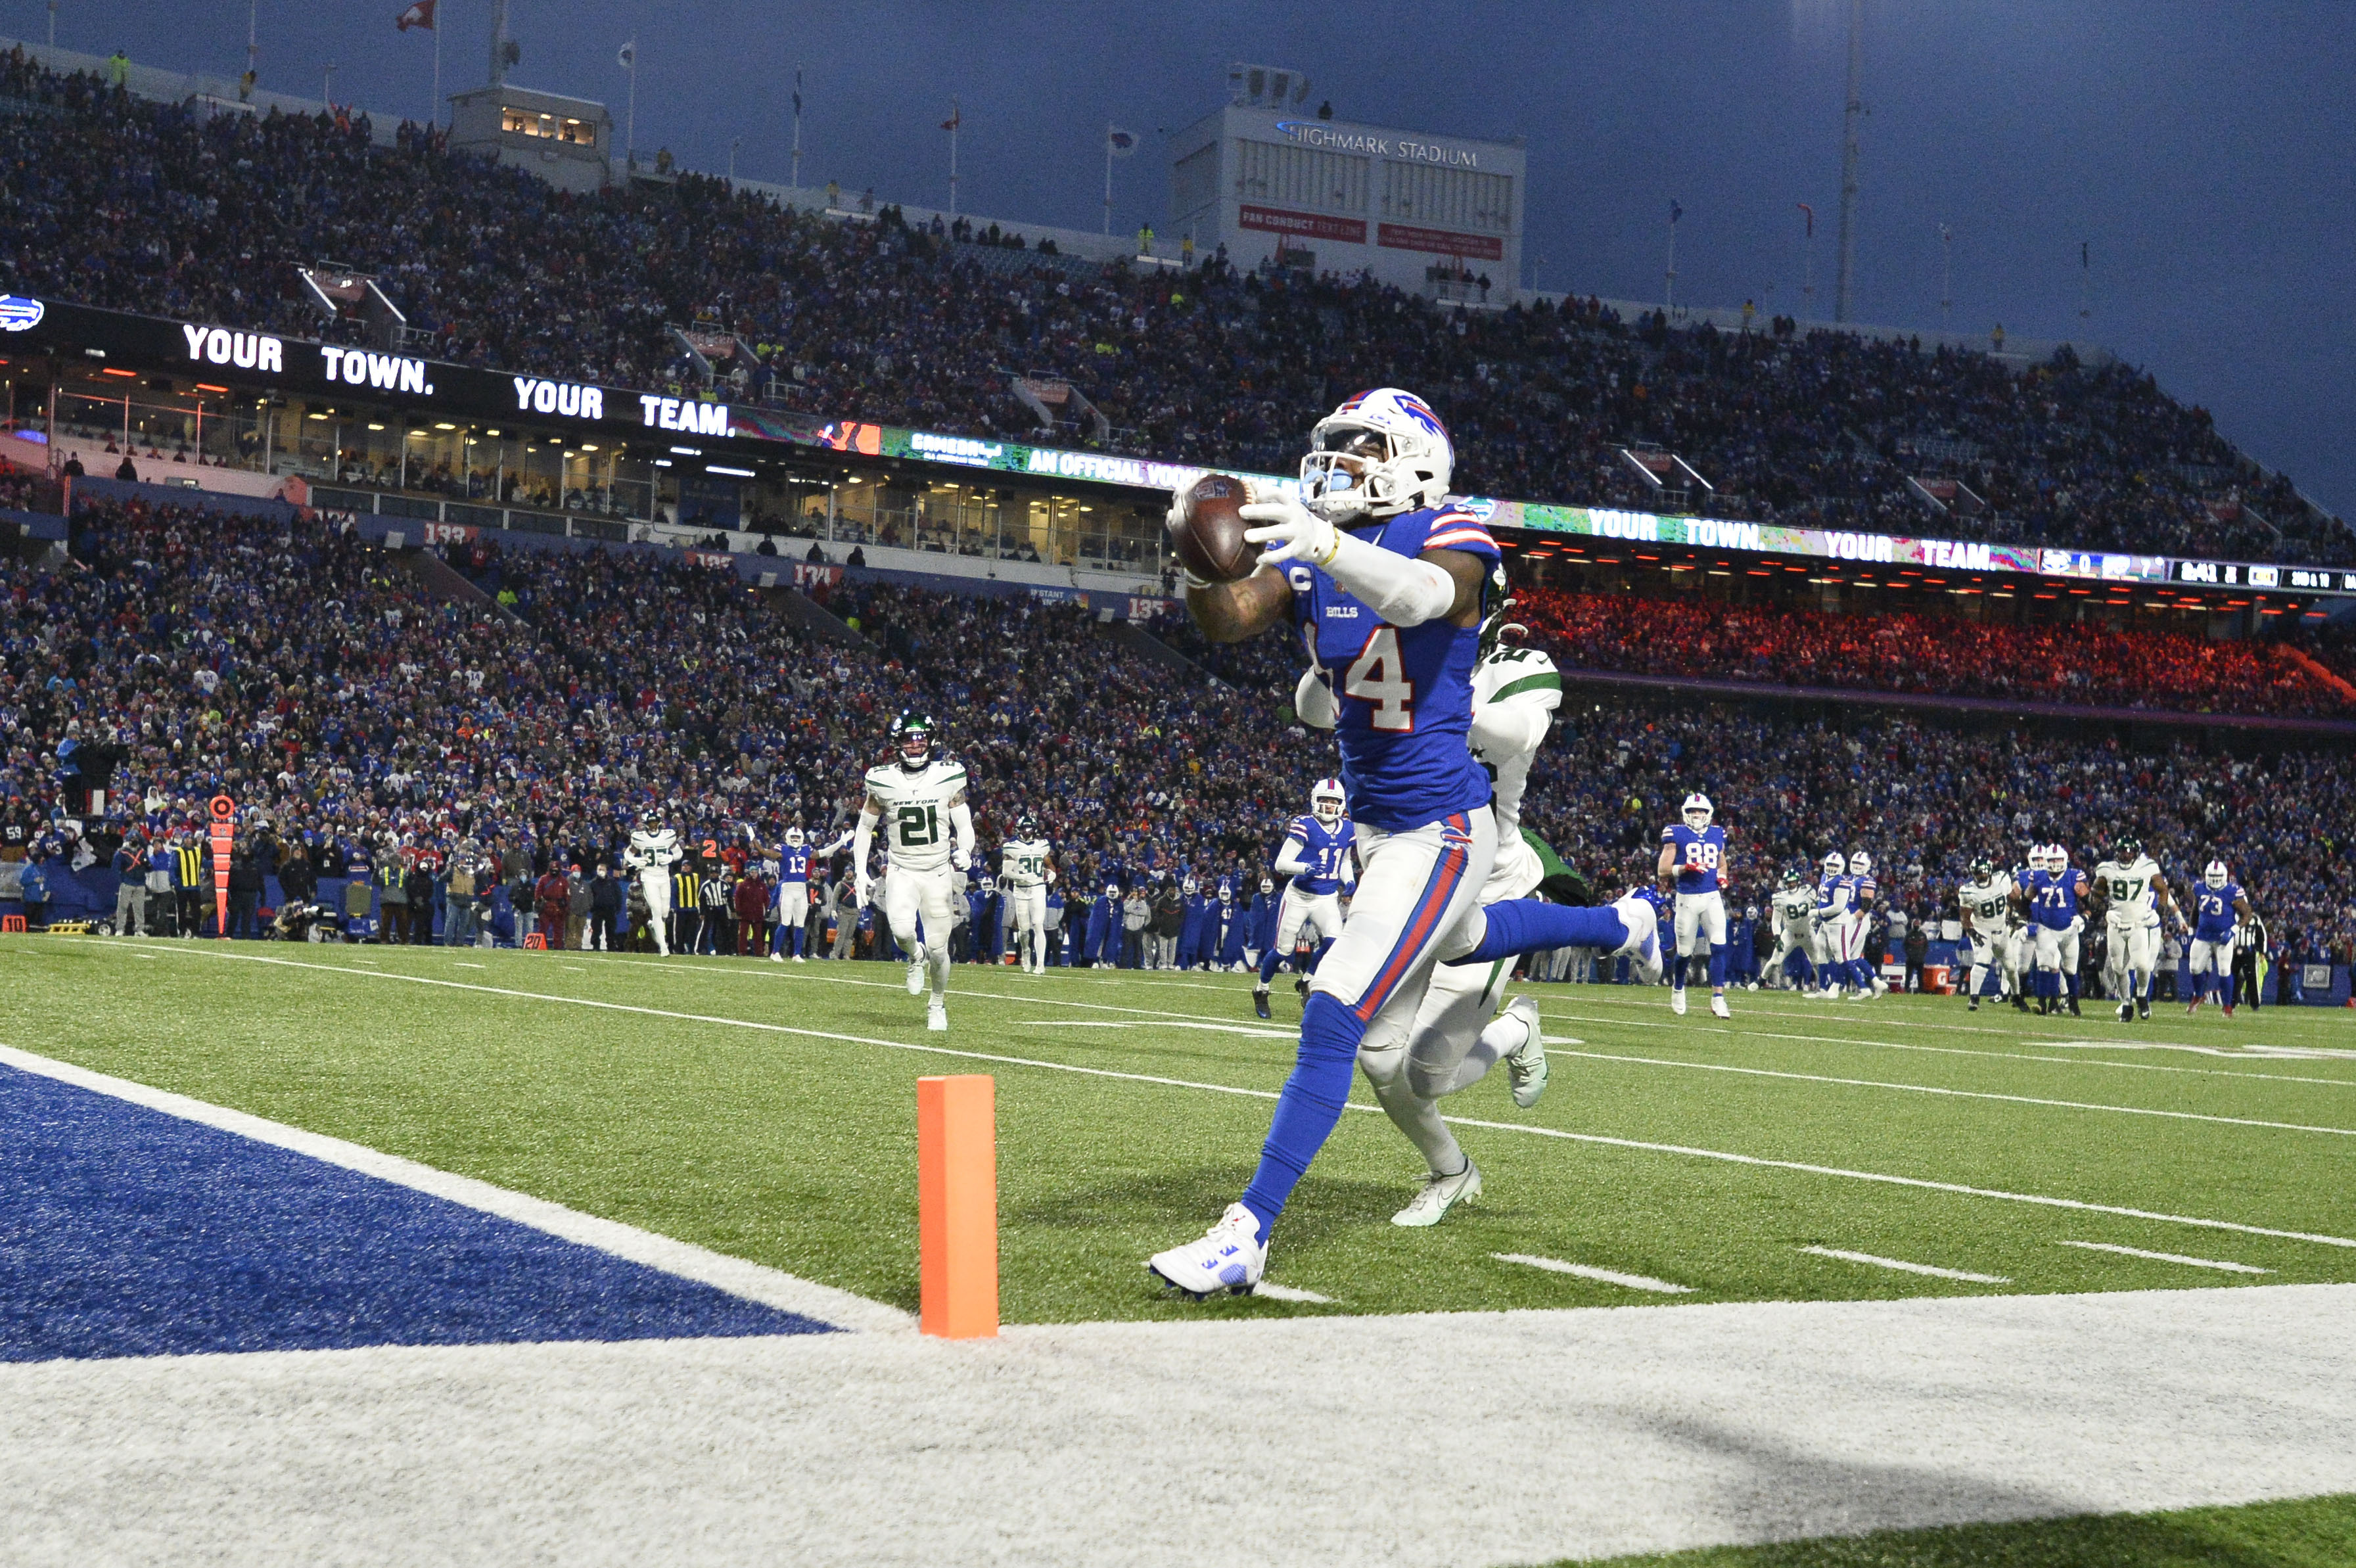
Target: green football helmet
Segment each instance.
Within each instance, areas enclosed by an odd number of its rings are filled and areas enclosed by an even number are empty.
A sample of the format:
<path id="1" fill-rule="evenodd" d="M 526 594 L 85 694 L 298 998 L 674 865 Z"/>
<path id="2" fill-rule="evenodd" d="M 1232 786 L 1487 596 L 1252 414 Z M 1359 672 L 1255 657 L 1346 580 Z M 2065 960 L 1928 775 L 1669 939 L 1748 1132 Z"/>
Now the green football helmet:
<path id="1" fill-rule="evenodd" d="M 894 751 L 904 769 L 913 773 L 921 771 L 929 765 L 938 736 L 938 727 L 929 715 L 911 711 L 903 711 L 893 723 L 890 733 Z"/>

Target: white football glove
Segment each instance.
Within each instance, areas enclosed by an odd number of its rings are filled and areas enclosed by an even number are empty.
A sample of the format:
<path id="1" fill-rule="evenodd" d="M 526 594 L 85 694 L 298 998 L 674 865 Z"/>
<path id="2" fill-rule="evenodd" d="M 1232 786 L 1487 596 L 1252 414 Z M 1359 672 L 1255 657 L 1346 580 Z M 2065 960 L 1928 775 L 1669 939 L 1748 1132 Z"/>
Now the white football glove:
<path id="1" fill-rule="evenodd" d="M 1289 496 L 1249 504 L 1240 510 L 1245 519 L 1263 525 L 1246 531 L 1246 542 L 1264 546 L 1260 559 L 1263 564 L 1274 564 L 1291 559 L 1301 559 L 1320 567 L 1330 564 L 1338 550 L 1342 536 L 1333 524 Z"/>
<path id="2" fill-rule="evenodd" d="M 873 879 L 862 873 L 855 880 L 854 893 L 856 905 L 862 908 L 867 907 L 871 902 L 873 886 Z"/>
<path id="3" fill-rule="evenodd" d="M 953 847 L 950 852 L 949 859 L 953 870 L 960 874 L 968 872 L 970 866 L 970 857 L 964 850 Z"/>

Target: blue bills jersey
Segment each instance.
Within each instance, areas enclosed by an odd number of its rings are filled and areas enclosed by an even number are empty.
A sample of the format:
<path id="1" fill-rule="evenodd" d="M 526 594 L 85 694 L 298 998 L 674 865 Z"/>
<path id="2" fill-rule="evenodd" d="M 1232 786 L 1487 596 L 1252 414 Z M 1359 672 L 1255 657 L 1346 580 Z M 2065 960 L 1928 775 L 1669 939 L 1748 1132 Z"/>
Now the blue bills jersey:
<path id="1" fill-rule="evenodd" d="M 779 878 L 781 882 L 808 882 L 811 853 L 807 845 L 798 847 L 781 845 L 778 852 Z"/>
<path id="2" fill-rule="evenodd" d="M 1664 829 L 1661 841 L 1675 850 L 1673 865 L 1676 891 L 1681 894 L 1703 894 L 1722 891 L 1721 870 L 1725 863 L 1726 839 L 1724 829 L 1715 823 L 1698 832 L 1681 821 Z"/>
<path id="3" fill-rule="evenodd" d="M 2236 904 L 2246 897 L 2239 884 L 2230 882 L 2222 888 L 2211 887 L 2204 879 L 2195 886 L 2196 922 L 2195 936 L 2197 940 L 2212 942 L 2224 941 L 2237 924 Z"/>
<path id="4" fill-rule="evenodd" d="M 1386 832 L 1411 831 L 1456 812 L 1484 809 L 1492 796 L 1491 782 L 1470 753 L 1471 676 L 1478 653 L 1478 628 L 1458 628 L 1443 618 L 1408 628 L 1391 627 L 1320 569 L 1294 561 L 1283 568 L 1294 595 L 1294 616 L 1308 652 L 1335 694 L 1342 780 L 1352 818 Z M 1479 518 L 1467 510 L 1446 507 L 1411 511 L 1349 529 L 1352 537 L 1411 559 L 1433 549 L 1459 550 L 1494 564 L 1500 552 Z"/>
<path id="5" fill-rule="evenodd" d="M 1354 841 L 1353 823 L 1346 819 L 1329 828 L 1309 814 L 1293 818 L 1287 829 L 1286 839 L 1301 846 L 1295 857 L 1309 869 L 1293 876 L 1291 886 L 1301 894 L 1312 896 L 1335 893 L 1341 885 L 1343 864 Z"/>
<path id="6" fill-rule="evenodd" d="M 2036 926 L 2066 931 L 2076 919 L 2089 885 L 2085 874 L 2072 867 L 2057 873 L 2042 869 L 2029 873 L 2026 885 L 2030 921 Z"/>
<path id="7" fill-rule="evenodd" d="M 1823 876 L 1818 885 L 1816 915 L 1820 921 L 1828 920 L 1849 910 L 1852 907 L 1854 879 L 1846 875 Z"/>
<path id="8" fill-rule="evenodd" d="M 1850 900 L 1852 908 L 1861 910 L 1869 905 L 1878 894 L 1878 884 L 1872 874 L 1851 874 L 1847 878 L 1850 888 Z"/>

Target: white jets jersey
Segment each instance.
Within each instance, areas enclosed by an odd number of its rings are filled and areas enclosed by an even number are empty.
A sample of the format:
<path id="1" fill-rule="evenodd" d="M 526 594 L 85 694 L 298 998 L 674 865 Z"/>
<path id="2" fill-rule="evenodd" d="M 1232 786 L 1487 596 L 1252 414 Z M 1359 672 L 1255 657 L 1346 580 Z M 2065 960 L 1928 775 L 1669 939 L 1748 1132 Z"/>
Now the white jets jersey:
<path id="1" fill-rule="evenodd" d="M 2161 874 L 2160 867 L 2146 854 L 2126 865 L 2111 859 L 2101 863 L 2094 874 L 2095 882 L 2108 898 L 2111 918 L 2121 925 L 2138 926 L 2157 923 L 2156 891 Z"/>
<path id="2" fill-rule="evenodd" d="M 1962 885 L 1958 892 L 1959 902 L 1974 929 L 1984 936 L 1996 936 L 2003 933 L 2008 927 L 2014 885 L 2008 873 L 1998 871 L 1987 882 L 1974 882 Z"/>
<path id="3" fill-rule="evenodd" d="M 921 770 L 912 773 L 894 761 L 870 769 L 863 779 L 867 794 L 882 808 L 879 827 L 892 865 L 908 873 L 931 873 L 949 870 L 954 839 L 949 812 L 950 803 L 964 794 L 968 781 L 966 768 L 952 758 L 936 754 Z"/>
<path id="4" fill-rule="evenodd" d="M 1771 906 L 1776 918 L 1778 935 L 1799 935 L 1807 932 L 1814 918 L 1816 906 L 1816 892 L 1805 886 L 1778 891 Z"/>
<path id="5" fill-rule="evenodd" d="M 658 832 L 633 831 L 624 859 L 626 869 L 667 868 L 680 861 L 684 855 L 674 829 L 663 829 Z"/>
<path id="6" fill-rule="evenodd" d="M 1043 839 L 1015 840 L 1007 842 L 1001 852 L 1001 880 L 1010 886 L 1025 888 L 1044 885 L 1050 853 L 1048 842 Z"/>
<path id="7" fill-rule="evenodd" d="M 1550 657 L 1539 650 L 1498 646 L 1478 660 L 1472 674 L 1472 716 L 1468 740 L 1472 756 L 1493 780 L 1492 813 L 1497 822 L 1497 852 L 1492 873 L 1479 897 L 1484 903 L 1528 896 L 1545 879 L 1544 865 L 1520 832 L 1519 807 L 1537 750 L 1562 698 L 1561 679 Z"/>

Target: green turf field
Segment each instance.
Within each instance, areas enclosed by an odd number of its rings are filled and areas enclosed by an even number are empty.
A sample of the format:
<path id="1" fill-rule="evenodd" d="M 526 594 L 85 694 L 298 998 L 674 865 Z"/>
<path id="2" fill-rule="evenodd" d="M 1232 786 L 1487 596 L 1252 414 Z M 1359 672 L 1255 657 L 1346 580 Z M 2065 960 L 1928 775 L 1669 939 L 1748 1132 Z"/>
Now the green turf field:
<path id="1" fill-rule="evenodd" d="M 2356 1498 L 2344 1496 L 2225 1508 L 1966 1526 L 1608 1560 L 1608 1568 L 2341 1568 L 2356 1560 Z"/>
<path id="2" fill-rule="evenodd" d="M 1003 1314 L 1010 1322 L 2083 1291 L 2356 1281 L 2356 1016 L 2319 1008 L 2117 1024 L 2105 1008 L 2051 1021 L 1935 998 L 1841 1004 L 1738 993 L 1734 1024 L 1671 1016 L 1661 991 L 1535 985 L 1554 1046 L 1551 1088 L 1534 1111 L 1515 1109 L 1499 1075 L 1443 1104 L 1486 1176 L 1486 1195 L 1428 1232 L 1387 1223 L 1416 1187 L 1421 1162 L 1379 1114 L 1348 1114 L 1285 1215 L 1269 1277 L 1331 1305 L 1248 1299 L 1194 1305 L 1157 1295 L 1141 1260 L 1207 1225 L 1247 1179 L 1290 1058 L 1298 1003 L 1280 990 L 1274 1026 L 1251 1017 L 1245 976 L 958 970 L 948 1036 L 930 1036 L 894 965 L 17 937 L 0 942 L 11 1008 L 5 1043 L 473 1176 L 913 1308 L 916 1299 L 914 1078 L 936 1072 L 992 1072 L 999 1086 Z M 1675 1295 L 1498 1259 L 1535 1257 L 1685 1288 Z M 1836 1251 L 1987 1279 L 1903 1271 Z"/>

